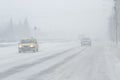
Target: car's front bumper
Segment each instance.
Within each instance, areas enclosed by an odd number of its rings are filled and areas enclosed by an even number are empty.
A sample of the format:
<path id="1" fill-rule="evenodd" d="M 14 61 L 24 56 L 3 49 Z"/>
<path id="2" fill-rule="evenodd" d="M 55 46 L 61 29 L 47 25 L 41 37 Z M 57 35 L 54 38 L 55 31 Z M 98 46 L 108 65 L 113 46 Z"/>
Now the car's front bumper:
<path id="1" fill-rule="evenodd" d="M 23 47 L 19 48 L 19 51 L 31 51 L 35 50 L 35 47 Z"/>

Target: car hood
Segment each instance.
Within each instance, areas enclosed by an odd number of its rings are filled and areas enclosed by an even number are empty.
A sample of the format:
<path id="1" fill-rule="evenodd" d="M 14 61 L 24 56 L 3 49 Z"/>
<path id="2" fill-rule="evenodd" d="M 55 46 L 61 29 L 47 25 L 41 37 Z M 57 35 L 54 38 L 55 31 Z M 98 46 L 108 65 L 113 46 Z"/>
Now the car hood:
<path id="1" fill-rule="evenodd" d="M 19 45 L 26 46 L 35 45 L 31 43 L 32 44 L 21 44 Z"/>

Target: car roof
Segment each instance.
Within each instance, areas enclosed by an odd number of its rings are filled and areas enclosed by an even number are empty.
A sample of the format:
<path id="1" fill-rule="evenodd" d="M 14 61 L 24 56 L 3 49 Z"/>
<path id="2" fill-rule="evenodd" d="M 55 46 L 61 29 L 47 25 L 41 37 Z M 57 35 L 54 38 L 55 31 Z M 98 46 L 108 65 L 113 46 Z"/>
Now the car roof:
<path id="1" fill-rule="evenodd" d="M 27 39 L 23 39 L 20 41 L 25 41 L 29 40 L 34 41 L 36 42 L 37 40 L 33 38 L 25 38 Z"/>

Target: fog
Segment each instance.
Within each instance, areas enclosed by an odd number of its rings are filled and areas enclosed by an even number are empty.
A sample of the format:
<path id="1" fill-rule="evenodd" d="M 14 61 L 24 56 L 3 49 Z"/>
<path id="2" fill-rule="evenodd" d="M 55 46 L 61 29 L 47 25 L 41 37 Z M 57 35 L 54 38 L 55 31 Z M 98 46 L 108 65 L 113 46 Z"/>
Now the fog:
<path id="1" fill-rule="evenodd" d="M 63 38 L 77 38 L 79 34 L 80 35 L 91 36 L 92 38 L 107 39 L 108 37 L 108 33 L 109 21 L 111 14 L 113 10 L 113 0 L 0 0 L 0 24 L 2 24 L 10 20 L 11 17 L 15 23 L 16 21 L 16 23 L 25 18 L 28 18 L 29 22 L 30 22 L 31 28 L 35 26 L 37 26 L 40 32 L 39 33 L 50 37 Z M 1 27 L 2 29 L 2 26 Z M 39 36 L 40 38 L 40 35 Z"/>

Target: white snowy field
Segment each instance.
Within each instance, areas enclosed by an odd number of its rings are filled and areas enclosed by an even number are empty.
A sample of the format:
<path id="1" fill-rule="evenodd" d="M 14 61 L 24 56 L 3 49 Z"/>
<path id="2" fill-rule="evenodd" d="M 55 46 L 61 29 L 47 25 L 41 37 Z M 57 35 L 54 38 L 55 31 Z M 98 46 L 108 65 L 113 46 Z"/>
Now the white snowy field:
<path id="1" fill-rule="evenodd" d="M 118 48 L 113 45 L 102 45 L 102 43 L 88 47 L 81 47 L 79 43 L 78 42 L 74 42 L 70 43 L 71 42 L 62 43 L 58 42 L 60 43 L 54 42 L 56 43 L 44 43 L 40 44 L 39 51 L 38 53 L 18 53 L 17 48 L 17 46 L 6 47 L 0 48 L 0 80 L 120 80 L 119 73 L 120 75 L 120 57 L 119 52 L 120 52 L 119 48 Z"/>

